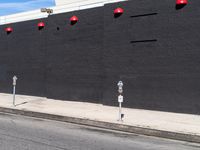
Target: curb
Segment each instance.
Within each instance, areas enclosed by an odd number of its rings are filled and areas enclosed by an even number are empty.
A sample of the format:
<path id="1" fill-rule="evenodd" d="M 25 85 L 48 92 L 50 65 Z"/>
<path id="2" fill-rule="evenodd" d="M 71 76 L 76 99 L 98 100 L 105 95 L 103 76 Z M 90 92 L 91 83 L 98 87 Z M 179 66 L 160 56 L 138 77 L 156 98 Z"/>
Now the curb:
<path id="1" fill-rule="evenodd" d="M 102 128 L 114 130 L 126 132 L 139 134 L 164 138 L 176 140 L 191 142 L 200 143 L 200 137 L 199 135 L 195 135 L 179 133 L 165 131 L 153 129 L 144 128 L 140 127 L 132 126 L 121 124 L 112 123 L 100 121 L 86 119 L 71 117 L 58 115 L 43 113 L 30 111 L 26 110 L 22 110 L 9 108 L 0 107 L 0 112 L 8 113 L 26 116 L 39 118 L 53 120 L 57 121 L 66 122 L 77 124 L 85 125 L 90 126 Z"/>

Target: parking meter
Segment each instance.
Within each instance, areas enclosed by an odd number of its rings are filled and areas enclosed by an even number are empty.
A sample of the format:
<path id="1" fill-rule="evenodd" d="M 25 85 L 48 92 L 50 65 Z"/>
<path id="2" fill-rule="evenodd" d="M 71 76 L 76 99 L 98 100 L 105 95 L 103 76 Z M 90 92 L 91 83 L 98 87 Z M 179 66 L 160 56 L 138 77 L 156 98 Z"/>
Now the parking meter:
<path id="1" fill-rule="evenodd" d="M 119 81 L 117 85 L 118 87 L 119 96 L 118 96 L 119 110 L 119 117 L 118 121 L 122 121 L 122 119 L 124 116 L 124 114 L 122 114 L 122 110 L 123 96 L 122 97 L 123 89 L 123 82 L 121 81 Z"/>
<path id="2" fill-rule="evenodd" d="M 122 94 L 123 92 L 123 82 L 121 81 L 119 81 L 117 85 L 118 85 L 118 90 L 119 94 Z"/>

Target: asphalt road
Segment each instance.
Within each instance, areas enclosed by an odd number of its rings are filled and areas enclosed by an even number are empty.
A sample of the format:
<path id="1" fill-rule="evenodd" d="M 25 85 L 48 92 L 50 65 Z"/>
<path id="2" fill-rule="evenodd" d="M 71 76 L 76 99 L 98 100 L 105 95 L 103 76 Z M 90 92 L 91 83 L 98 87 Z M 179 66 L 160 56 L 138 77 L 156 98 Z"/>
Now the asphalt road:
<path id="1" fill-rule="evenodd" d="M 82 126 L 54 121 L 44 120 L 35 118 L 19 116 L 7 114 L 0 114 L 0 150 L 200 150 L 200 144 L 197 144 L 185 142 L 170 140 L 159 138 L 145 136 L 112 131 L 110 130 L 105 130 L 84 126 Z"/>

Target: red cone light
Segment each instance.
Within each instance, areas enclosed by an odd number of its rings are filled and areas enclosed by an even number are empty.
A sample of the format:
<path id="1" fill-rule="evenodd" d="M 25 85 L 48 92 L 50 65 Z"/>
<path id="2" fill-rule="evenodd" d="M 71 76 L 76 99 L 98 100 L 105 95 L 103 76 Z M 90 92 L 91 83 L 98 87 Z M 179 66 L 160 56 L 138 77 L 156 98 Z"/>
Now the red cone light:
<path id="1" fill-rule="evenodd" d="M 14 30 L 10 27 L 6 27 L 8 28 L 5 28 L 5 31 L 8 33 L 10 33 Z"/>
<path id="2" fill-rule="evenodd" d="M 176 5 L 185 5 L 189 2 L 187 0 L 176 0 Z"/>
<path id="3" fill-rule="evenodd" d="M 40 28 L 40 29 L 44 27 L 45 27 L 45 26 L 44 22 L 39 22 L 38 24 L 38 28 Z"/>
<path id="4" fill-rule="evenodd" d="M 124 13 L 124 10 L 121 8 L 116 8 L 114 11 L 114 15 L 120 15 Z"/>
<path id="5" fill-rule="evenodd" d="M 74 24 L 78 22 L 78 17 L 77 16 L 73 16 L 70 18 L 71 24 Z"/>

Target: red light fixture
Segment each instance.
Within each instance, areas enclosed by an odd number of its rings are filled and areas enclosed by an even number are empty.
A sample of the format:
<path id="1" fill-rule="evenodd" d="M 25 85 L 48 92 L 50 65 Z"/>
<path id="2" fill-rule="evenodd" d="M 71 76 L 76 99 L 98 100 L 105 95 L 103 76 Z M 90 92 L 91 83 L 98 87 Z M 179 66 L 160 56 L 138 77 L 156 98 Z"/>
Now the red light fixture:
<path id="1" fill-rule="evenodd" d="M 41 29 L 45 27 L 45 23 L 43 22 L 39 22 L 38 24 L 38 28 Z"/>
<path id="2" fill-rule="evenodd" d="M 124 10 L 123 9 L 119 7 L 120 8 L 116 8 L 114 11 L 114 14 L 123 14 L 124 12 Z"/>
<path id="3" fill-rule="evenodd" d="M 121 16 L 124 12 L 125 11 L 121 8 L 119 7 L 115 9 L 114 12 L 114 16 L 117 17 Z"/>
<path id="4" fill-rule="evenodd" d="M 7 33 L 11 33 L 13 30 L 13 28 L 12 27 L 9 27 L 5 28 L 5 30 Z"/>
<path id="5" fill-rule="evenodd" d="M 176 0 L 176 5 L 185 5 L 189 2 L 187 0 Z"/>
<path id="6" fill-rule="evenodd" d="M 71 24 L 73 25 L 77 23 L 78 21 L 78 17 L 76 16 L 72 16 L 70 19 Z"/>

